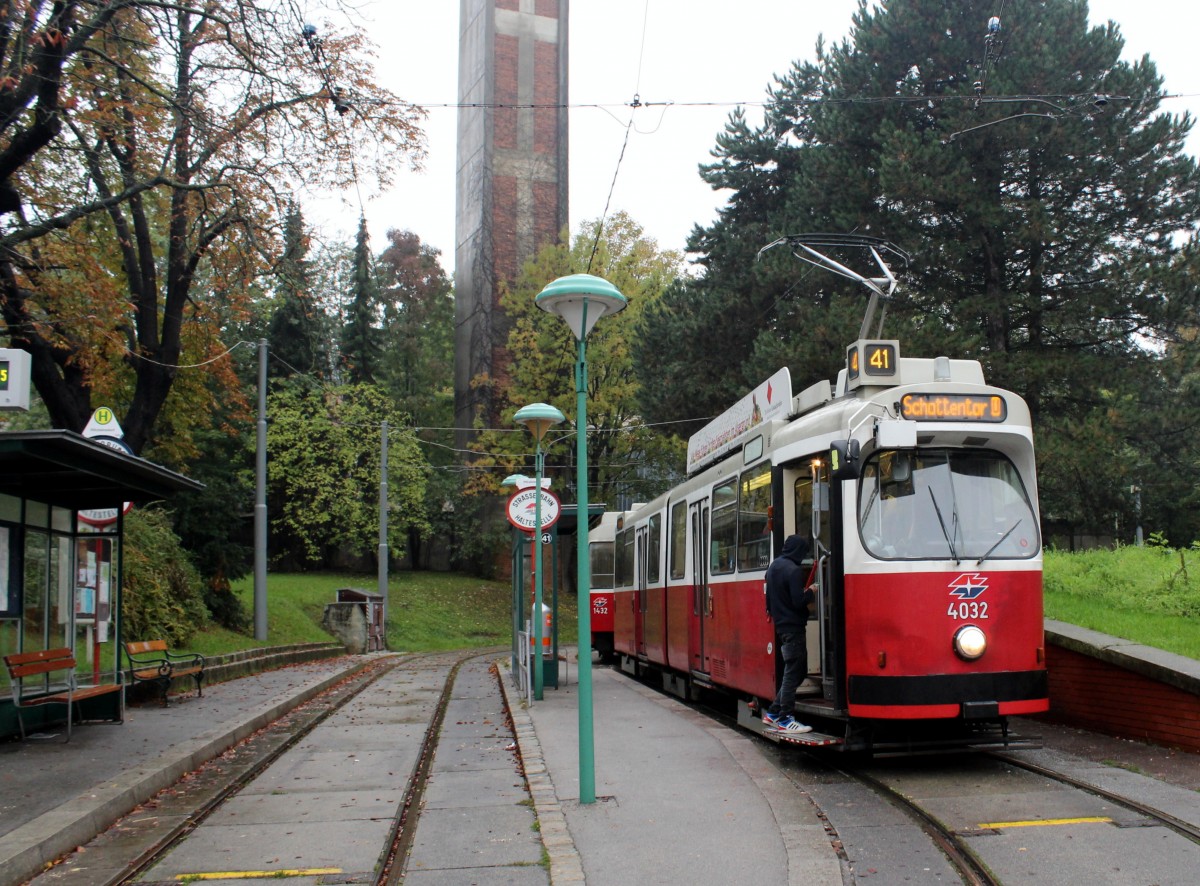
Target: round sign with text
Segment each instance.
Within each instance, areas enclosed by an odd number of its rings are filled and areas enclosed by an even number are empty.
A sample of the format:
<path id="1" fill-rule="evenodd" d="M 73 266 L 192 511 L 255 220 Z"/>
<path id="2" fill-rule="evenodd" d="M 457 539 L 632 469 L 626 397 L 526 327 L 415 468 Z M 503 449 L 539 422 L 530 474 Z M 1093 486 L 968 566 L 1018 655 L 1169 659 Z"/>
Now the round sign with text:
<path id="1" fill-rule="evenodd" d="M 514 526 L 526 532 L 534 532 L 537 528 L 536 511 L 538 490 L 531 487 L 515 493 L 509 500 L 507 510 L 508 520 Z M 557 522 L 561 508 L 558 498 L 549 490 L 541 489 L 541 529 L 549 528 Z"/>
<path id="2" fill-rule="evenodd" d="M 79 510 L 78 515 L 79 520 L 86 524 L 97 527 L 106 526 L 116 522 L 120 513 L 128 514 L 132 507 L 133 502 L 124 502 L 122 508 L 115 507 Z M 134 451 L 123 439 L 106 435 L 93 433 L 87 436 L 96 443 L 132 456 Z M 105 423 L 112 421 L 111 412 L 102 408 L 95 413 L 100 416 L 102 412 L 106 413 Z"/>

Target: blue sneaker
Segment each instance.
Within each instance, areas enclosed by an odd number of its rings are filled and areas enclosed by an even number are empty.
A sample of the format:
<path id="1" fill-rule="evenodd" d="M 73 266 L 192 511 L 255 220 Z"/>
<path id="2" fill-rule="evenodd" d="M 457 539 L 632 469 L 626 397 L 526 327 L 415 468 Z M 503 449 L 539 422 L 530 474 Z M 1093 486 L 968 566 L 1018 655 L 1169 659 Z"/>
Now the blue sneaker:
<path id="1" fill-rule="evenodd" d="M 812 727 L 798 722 L 791 715 L 779 717 L 775 722 L 775 729 L 786 734 L 801 734 L 813 731 Z"/>
<path id="2" fill-rule="evenodd" d="M 770 728 L 774 728 L 776 725 L 779 718 L 779 714 L 771 713 L 769 710 L 763 713 L 762 721 L 764 725 Z"/>

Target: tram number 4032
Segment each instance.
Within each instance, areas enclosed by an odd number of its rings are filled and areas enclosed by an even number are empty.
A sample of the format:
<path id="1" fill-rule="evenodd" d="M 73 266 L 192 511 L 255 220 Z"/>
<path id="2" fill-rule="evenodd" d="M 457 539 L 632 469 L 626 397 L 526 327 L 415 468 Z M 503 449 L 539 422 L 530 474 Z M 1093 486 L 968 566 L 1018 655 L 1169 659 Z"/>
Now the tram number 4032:
<path id="1" fill-rule="evenodd" d="M 946 614 L 953 619 L 988 619 L 988 603 L 983 601 L 964 601 L 956 603 L 951 603 Z"/>

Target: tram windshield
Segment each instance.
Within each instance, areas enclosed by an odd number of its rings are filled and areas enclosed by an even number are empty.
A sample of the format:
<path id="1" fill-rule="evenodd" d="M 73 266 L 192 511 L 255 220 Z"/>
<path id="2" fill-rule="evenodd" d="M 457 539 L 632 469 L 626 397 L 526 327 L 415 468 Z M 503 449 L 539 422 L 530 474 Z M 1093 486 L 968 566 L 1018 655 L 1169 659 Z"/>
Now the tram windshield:
<path id="1" fill-rule="evenodd" d="M 1038 521 L 1016 467 L 1002 453 L 984 450 L 925 449 L 885 451 L 874 454 L 866 461 L 861 477 L 858 506 L 858 524 L 864 545 L 869 554 L 887 560 L 930 559 L 976 560 L 979 564 L 989 559 L 1021 559 L 1035 557 L 1040 547 Z"/>

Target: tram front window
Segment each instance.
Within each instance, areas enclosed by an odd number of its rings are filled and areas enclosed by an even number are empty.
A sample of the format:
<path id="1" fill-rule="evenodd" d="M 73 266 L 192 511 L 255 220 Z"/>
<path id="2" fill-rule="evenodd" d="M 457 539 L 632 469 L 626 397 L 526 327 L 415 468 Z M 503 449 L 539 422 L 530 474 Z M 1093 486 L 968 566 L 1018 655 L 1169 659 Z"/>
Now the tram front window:
<path id="1" fill-rule="evenodd" d="M 866 462 L 861 479 L 858 504 L 858 524 L 866 551 L 877 558 L 893 560 L 916 559 L 1018 559 L 1034 557 L 1040 548 L 1038 521 L 1015 466 L 1002 454 L 991 451 L 945 450 L 887 451 L 874 454 Z"/>

